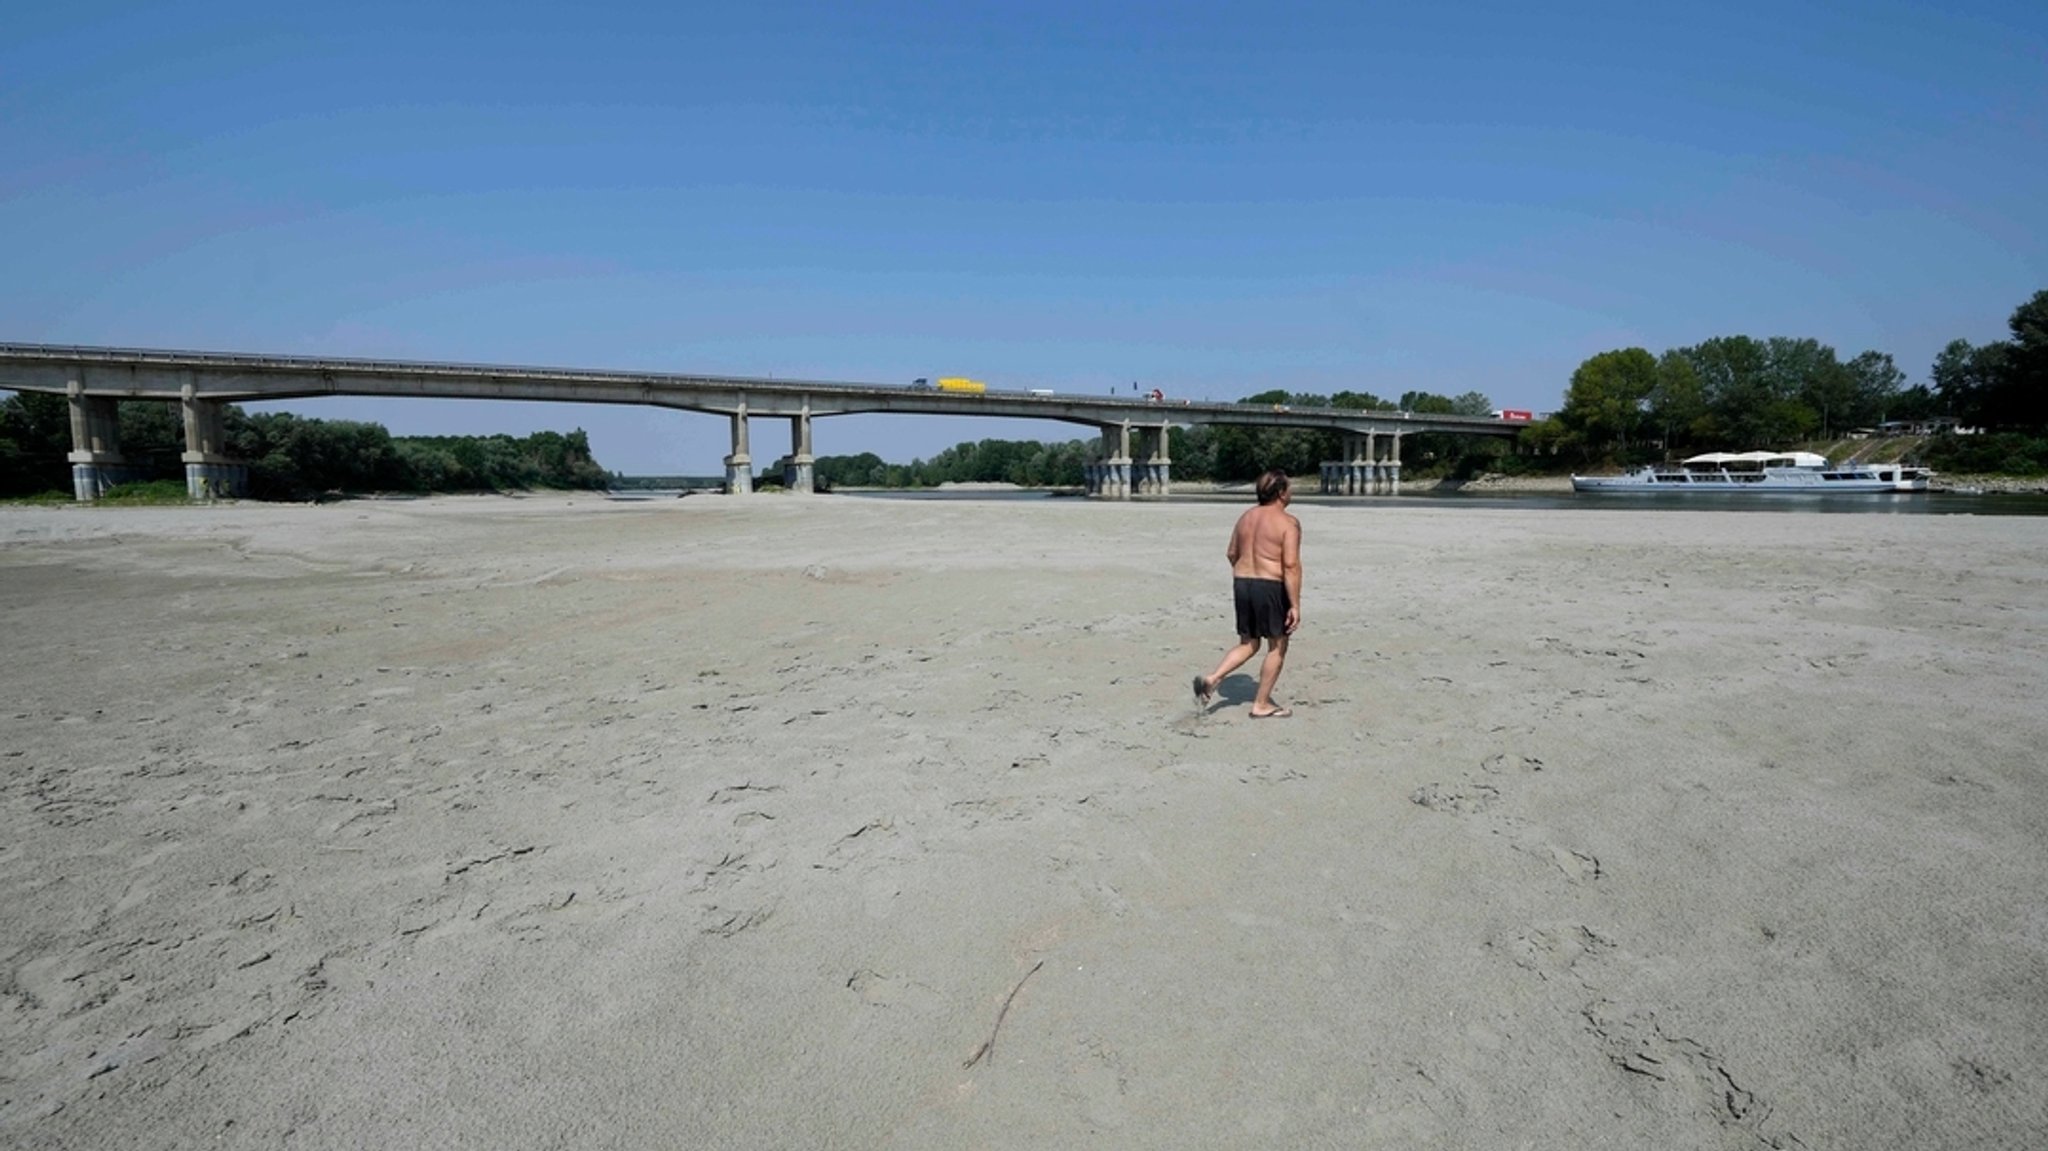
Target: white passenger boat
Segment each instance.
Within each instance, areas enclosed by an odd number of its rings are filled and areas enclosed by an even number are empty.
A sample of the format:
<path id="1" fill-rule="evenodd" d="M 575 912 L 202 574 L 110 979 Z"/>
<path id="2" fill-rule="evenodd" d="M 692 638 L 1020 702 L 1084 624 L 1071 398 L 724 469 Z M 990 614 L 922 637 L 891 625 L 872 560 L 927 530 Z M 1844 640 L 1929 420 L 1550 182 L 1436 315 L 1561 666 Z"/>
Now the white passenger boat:
<path id="1" fill-rule="evenodd" d="M 1571 476 L 1575 492 L 1614 493 L 1866 494 L 1927 491 L 1929 470 L 1899 463 L 1847 463 L 1832 465 L 1818 453 L 1758 451 L 1745 453 L 1706 453 L 1672 464 L 1650 466 L 1619 476 Z"/>

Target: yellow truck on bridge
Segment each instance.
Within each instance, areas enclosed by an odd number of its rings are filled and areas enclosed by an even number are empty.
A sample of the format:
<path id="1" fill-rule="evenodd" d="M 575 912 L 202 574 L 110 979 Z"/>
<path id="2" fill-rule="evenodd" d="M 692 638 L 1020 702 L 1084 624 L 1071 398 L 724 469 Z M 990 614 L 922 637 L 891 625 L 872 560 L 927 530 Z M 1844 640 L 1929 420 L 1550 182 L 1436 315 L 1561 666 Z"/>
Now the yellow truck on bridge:
<path id="1" fill-rule="evenodd" d="M 935 387 L 938 391 L 967 394 L 982 394 L 986 392 L 986 385 L 982 382 L 963 377 L 940 377 L 934 383 L 924 378 L 913 380 L 913 387 L 920 389 L 929 389 Z"/>

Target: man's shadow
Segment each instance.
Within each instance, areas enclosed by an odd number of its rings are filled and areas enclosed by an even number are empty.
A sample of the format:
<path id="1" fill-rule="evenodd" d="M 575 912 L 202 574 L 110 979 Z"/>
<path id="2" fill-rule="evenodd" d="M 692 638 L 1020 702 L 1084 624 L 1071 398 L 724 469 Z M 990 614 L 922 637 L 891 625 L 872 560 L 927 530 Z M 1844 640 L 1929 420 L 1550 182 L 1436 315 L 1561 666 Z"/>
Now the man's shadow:
<path id="1" fill-rule="evenodd" d="M 1215 684 L 1213 698 L 1201 709 L 1206 713 L 1227 705 L 1248 704 L 1256 698 L 1258 681 L 1256 676 L 1234 673 Z"/>

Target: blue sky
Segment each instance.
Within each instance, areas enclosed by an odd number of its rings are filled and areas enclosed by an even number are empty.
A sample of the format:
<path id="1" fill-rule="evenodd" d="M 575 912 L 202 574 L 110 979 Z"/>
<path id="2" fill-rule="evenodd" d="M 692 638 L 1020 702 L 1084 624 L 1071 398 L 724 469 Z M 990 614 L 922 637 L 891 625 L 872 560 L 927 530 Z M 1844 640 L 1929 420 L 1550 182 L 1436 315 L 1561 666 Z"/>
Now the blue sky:
<path id="1" fill-rule="evenodd" d="M 1486 393 L 1500 406 L 1554 409 L 1579 362 L 1614 347 L 1669 348 L 1725 334 L 1812 336 L 1850 355 L 1886 350 L 1916 382 L 1946 341 L 2002 339 L 2008 315 L 2048 280 L 2048 5 L 1476 4 L 1410 11 L 1366 4 L 280 5 L 110 5 L 8 5 L 0 72 L 0 340 L 669 370 L 886 382 L 964 373 L 1001 385 L 1101 392 L 1137 381 L 1178 395 L 1229 400 L 1258 390 Z M 713 472 L 727 447 L 721 418 L 635 408 L 336 399 L 289 406 L 310 415 L 380 421 L 397 434 L 587 429 L 604 465 L 630 473 Z M 819 423 L 817 451 L 908 458 L 981 436 L 1072 438 L 1070 425 L 852 416 Z M 755 457 L 782 451 L 782 427 L 762 425 Z"/>

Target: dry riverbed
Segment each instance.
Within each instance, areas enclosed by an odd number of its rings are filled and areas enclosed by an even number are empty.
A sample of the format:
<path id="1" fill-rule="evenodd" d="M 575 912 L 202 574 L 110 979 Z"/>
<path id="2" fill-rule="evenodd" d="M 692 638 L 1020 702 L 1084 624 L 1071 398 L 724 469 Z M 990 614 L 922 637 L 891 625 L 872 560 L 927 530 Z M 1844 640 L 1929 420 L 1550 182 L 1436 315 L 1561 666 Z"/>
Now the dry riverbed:
<path id="1" fill-rule="evenodd" d="M 1203 712 L 1187 686 L 1230 640 L 1224 544 L 1234 505 L 706 497 L 639 503 L 544 497 L 158 509 L 0 508 L 0 1141 L 14 1147 L 1117 1146 L 2030 1148 L 2048 1142 L 2048 717 L 2048 519 L 1514 509 L 1403 505 L 1305 506 L 1306 618 L 1280 689 L 1293 720 L 1251 721 L 1243 673 Z"/>

